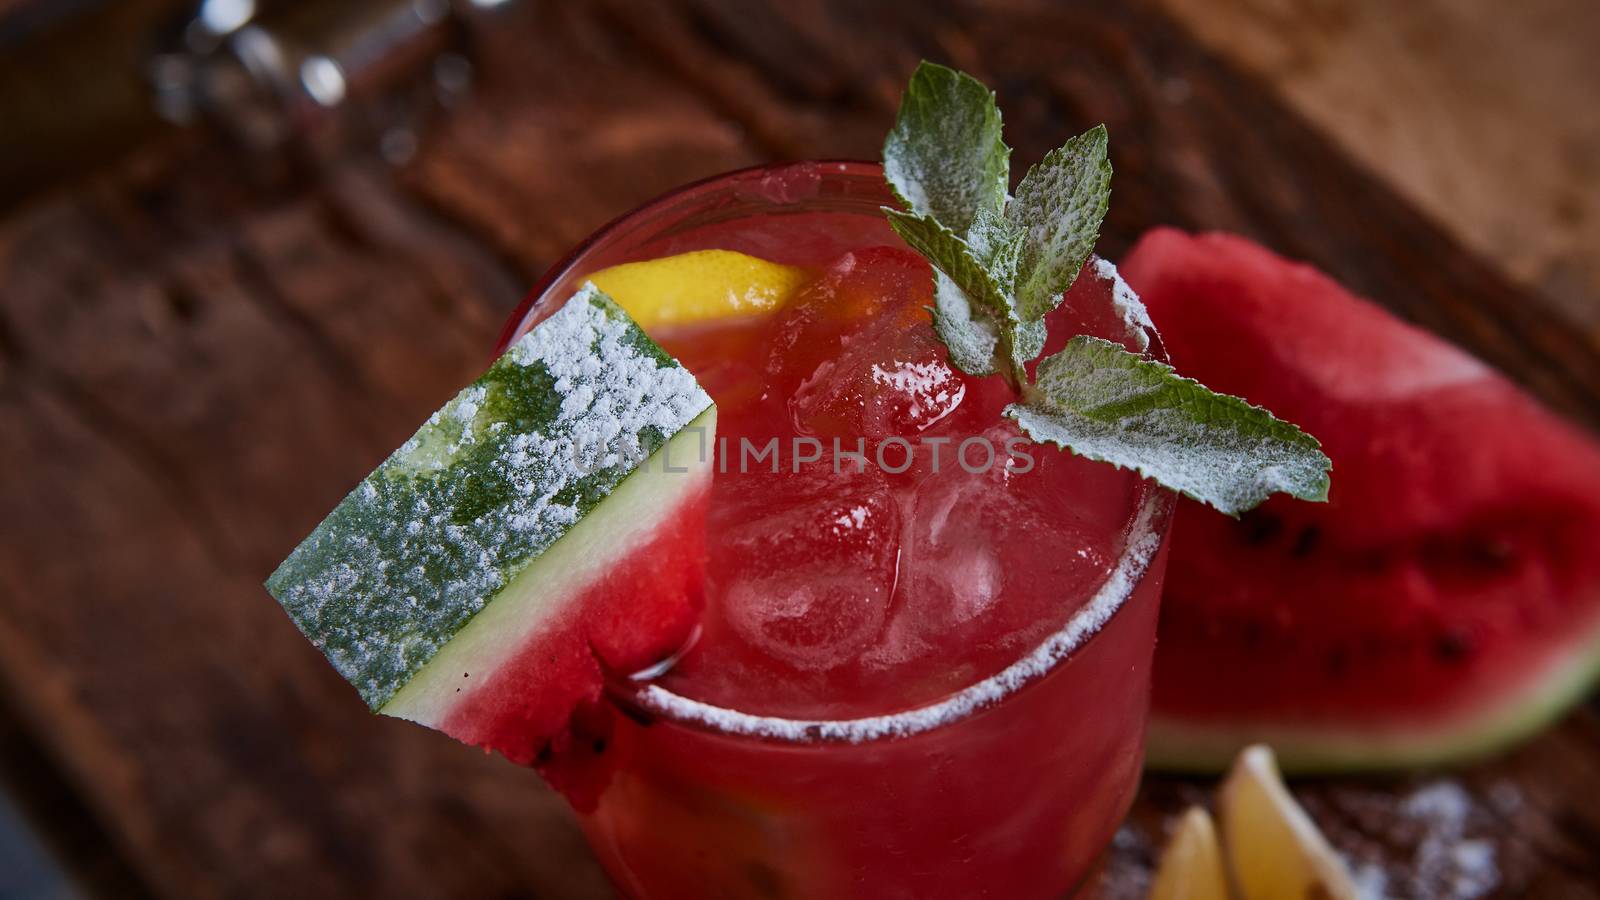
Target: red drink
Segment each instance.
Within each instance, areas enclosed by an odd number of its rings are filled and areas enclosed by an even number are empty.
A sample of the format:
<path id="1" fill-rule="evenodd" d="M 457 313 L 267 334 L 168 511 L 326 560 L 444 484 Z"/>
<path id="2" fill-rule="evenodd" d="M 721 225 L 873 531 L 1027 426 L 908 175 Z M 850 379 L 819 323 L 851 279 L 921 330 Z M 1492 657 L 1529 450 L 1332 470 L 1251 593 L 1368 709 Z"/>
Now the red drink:
<path id="1" fill-rule="evenodd" d="M 810 284 L 776 313 L 664 330 L 652 335 L 691 369 L 719 405 L 720 458 L 707 517 L 707 608 L 699 641 L 655 679 L 615 678 L 600 743 L 578 803 L 593 848 L 621 891 L 636 898 L 777 897 L 1059 897 L 1081 881 L 1112 835 L 1137 789 L 1157 604 L 1172 495 L 1128 473 L 1025 441 L 1000 412 L 1014 397 L 1000 378 L 975 379 L 949 368 L 925 308 L 932 303 L 930 271 L 889 229 L 877 207 L 890 201 L 876 165 L 825 163 L 751 170 L 688 188 L 611 225 L 554 272 L 532 305 L 512 321 L 508 340 L 602 267 L 704 248 L 737 250 L 813 272 Z M 1091 263 L 1051 322 L 1052 352 L 1074 333 L 1092 333 L 1138 347 L 1148 336 L 1114 303 L 1114 285 Z"/>

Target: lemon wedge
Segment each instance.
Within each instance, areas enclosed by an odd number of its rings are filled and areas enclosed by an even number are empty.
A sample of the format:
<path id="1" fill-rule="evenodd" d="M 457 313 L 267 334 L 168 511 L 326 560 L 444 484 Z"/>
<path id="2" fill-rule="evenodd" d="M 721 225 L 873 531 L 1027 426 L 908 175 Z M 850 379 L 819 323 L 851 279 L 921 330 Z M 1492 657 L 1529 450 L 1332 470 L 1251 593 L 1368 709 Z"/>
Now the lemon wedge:
<path id="1" fill-rule="evenodd" d="M 1242 751 L 1218 793 L 1218 808 L 1227 859 L 1241 900 L 1355 900 L 1357 893 L 1348 868 L 1285 787 L 1270 748 L 1258 744 Z"/>
<path id="2" fill-rule="evenodd" d="M 1162 854 L 1161 862 L 1149 895 L 1150 900 L 1229 900 L 1230 896 L 1221 848 L 1211 817 L 1203 808 L 1195 806 L 1185 812 Z"/>
<path id="3" fill-rule="evenodd" d="M 627 263 L 600 270 L 587 278 L 612 298 L 643 328 L 688 324 L 727 317 L 765 313 L 782 306 L 809 277 L 804 269 L 775 263 L 735 251 L 714 249 L 688 252 L 653 260 Z"/>

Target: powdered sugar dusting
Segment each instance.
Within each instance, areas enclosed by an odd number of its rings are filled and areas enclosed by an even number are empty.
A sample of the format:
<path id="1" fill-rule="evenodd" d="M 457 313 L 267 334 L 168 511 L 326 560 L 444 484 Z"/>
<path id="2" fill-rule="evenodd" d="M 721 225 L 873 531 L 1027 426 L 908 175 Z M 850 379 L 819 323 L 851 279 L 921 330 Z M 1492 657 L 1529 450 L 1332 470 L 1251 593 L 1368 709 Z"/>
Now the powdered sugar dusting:
<path id="1" fill-rule="evenodd" d="M 672 719 L 697 723 L 726 733 L 800 743 L 821 742 L 858 743 L 882 739 L 905 737 L 941 727 L 994 704 L 1047 673 L 1105 625 L 1127 600 L 1149 566 L 1161 542 L 1160 522 L 1173 500 L 1169 493 L 1149 488 L 1145 494 L 1129 533 L 1126 547 L 1118 563 L 1093 597 L 1059 630 L 1018 662 L 938 703 L 890 715 L 843 720 L 809 720 L 757 715 L 720 707 L 676 694 L 657 685 L 645 686 L 637 695 L 638 702 L 649 710 Z"/>
<path id="2" fill-rule="evenodd" d="M 887 388 L 908 401 L 907 415 L 922 428 L 931 427 L 959 406 L 965 394 L 965 382 L 951 377 L 949 369 L 940 361 L 895 360 L 886 364 L 872 364 L 870 371 L 872 383 Z"/>
<path id="3" fill-rule="evenodd" d="M 1104 257 L 1094 256 L 1092 260 L 1095 275 L 1102 280 L 1112 282 L 1112 302 L 1114 309 L 1123 321 L 1129 335 L 1135 342 L 1133 349 L 1137 352 L 1143 352 L 1148 349 L 1151 335 L 1156 329 L 1143 302 L 1123 278 L 1115 265 Z"/>
<path id="4" fill-rule="evenodd" d="M 1467 838 L 1467 831 L 1474 804 L 1472 797 L 1461 785 L 1451 781 L 1437 781 L 1420 788 L 1405 798 L 1401 805 L 1401 813 L 1422 827 L 1406 888 L 1408 896 L 1457 900 L 1474 900 L 1487 894 L 1499 884 L 1499 875 L 1494 844 L 1486 838 Z"/>
<path id="5" fill-rule="evenodd" d="M 1382 839 L 1380 844 L 1359 849 L 1352 866 L 1363 900 L 1478 900 L 1504 887 L 1496 838 L 1507 828 L 1503 816 L 1521 802 L 1513 785 L 1502 783 L 1489 790 L 1487 806 L 1479 803 L 1470 790 L 1454 780 L 1440 779 L 1420 785 L 1395 802 L 1386 795 L 1374 795 L 1365 801 L 1366 814 L 1360 816 L 1366 830 Z"/>
<path id="6" fill-rule="evenodd" d="M 643 442 L 651 435 L 670 435 L 709 406 L 710 400 L 688 371 L 658 352 L 619 308 L 587 281 L 561 310 L 513 345 L 506 354 L 510 361 L 524 367 L 542 365 L 554 382 L 553 389 L 561 398 L 560 412 L 545 434 L 533 433 L 521 441 L 521 447 L 570 464 L 563 475 L 569 479 L 630 460 L 640 460 L 647 452 Z M 656 353 L 643 352 L 643 344 Z"/>
<path id="7" fill-rule="evenodd" d="M 438 411 L 332 512 L 276 571 L 266 584 L 306 634 L 375 709 L 389 699 L 504 587 L 670 437 L 710 406 L 710 399 L 687 371 L 658 349 L 612 301 L 587 284 L 562 309 L 528 333 L 481 377 Z"/>

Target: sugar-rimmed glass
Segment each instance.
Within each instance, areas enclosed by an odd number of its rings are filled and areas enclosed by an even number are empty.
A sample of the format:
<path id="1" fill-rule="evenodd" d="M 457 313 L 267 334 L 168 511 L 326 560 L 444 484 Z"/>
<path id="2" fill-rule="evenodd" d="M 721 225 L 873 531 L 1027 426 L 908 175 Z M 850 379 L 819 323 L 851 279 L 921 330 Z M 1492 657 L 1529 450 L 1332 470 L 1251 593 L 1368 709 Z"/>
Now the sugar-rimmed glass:
<path id="1" fill-rule="evenodd" d="M 1057 631 L 1005 668 L 931 703 L 844 720 L 788 718 L 728 708 L 674 692 L 660 683 L 618 675 L 609 682 L 603 785 L 580 811 L 580 821 L 600 861 L 620 891 L 639 900 L 717 897 L 1058 897 L 1080 884 L 1106 846 L 1137 791 L 1166 532 L 1175 500 L 1171 492 L 1143 482 L 1136 493 L 1111 574 L 1086 596 L 1062 598 L 1076 610 Z M 783 262 L 827 257 L 869 243 L 897 243 L 878 209 L 889 200 L 879 167 L 869 163 L 817 162 L 760 167 L 724 175 L 673 192 L 607 225 L 551 270 L 506 326 L 502 348 L 556 308 L 589 274 L 608 266 L 700 249 L 735 249 Z M 1138 346 L 1154 338 L 1110 305 L 1077 312 L 1083 330 Z"/>

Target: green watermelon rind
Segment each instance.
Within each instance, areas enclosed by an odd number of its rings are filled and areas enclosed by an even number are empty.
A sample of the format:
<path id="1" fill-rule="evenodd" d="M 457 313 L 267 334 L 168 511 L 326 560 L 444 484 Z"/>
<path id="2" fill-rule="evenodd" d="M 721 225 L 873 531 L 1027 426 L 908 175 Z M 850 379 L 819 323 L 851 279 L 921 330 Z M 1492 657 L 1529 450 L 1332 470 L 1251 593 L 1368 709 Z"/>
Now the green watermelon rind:
<path id="1" fill-rule="evenodd" d="M 1541 671 L 1527 674 L 1517 688 L 1502 693 L 1483 707 L 1454 713 L 1441 723 L 1429 726 L 1420 711 L 1416 722 L 1405 726 L 1365 727 L 1355 720 L 1345 725 L 1300 726 L 1282 723 L 1233 723 L 1214 720 L 1203 723 L 1152 713 L 1147 732 L 1146 768 L 1172 773 L 1213 774 L 1225 771 L 1241 748 L 1258 742 L 1272 746 L 1286 774 L 1312 775 L 1441 768 L 1478 761 L 1497 755 L 1545 728 L 1582 700 L 1600 678 L 1600 619 L 1598 615 L 1588 626 L 1584 636 L 1553 653 Z"/>
<path id="2" fill-rule="evenodd" d="M 508 349 L 482 376 L 456 395 L 344 499 L 267 579 L 266 586 L 298 626 L 375 711 L 383 707 L 475 618 L 531 567 L 549 574 L 550 565 L 534 565 L 580 523 L 594 516 L 631 474 L 649 465 L 672 438 L 715 407 L 691 374 L 646 336 L 615 302 L 587 283 L 564 306 Z"/>
<path id="3" fill-rule="evenodd" d="M 713 455 L 708 452 L 715 434 L 716 408 L 709 408 L 675 435 L 648 460 L 611 491 L 605 502 L 591 511 L 513 579 L 377 711 L 431 727 L 441 727 L 455 708 L 472 697 L 461 690 L 464 683 L 483 686 L 502 664 L 516 657 L 531 639 L 558 620 L 568 601 L 591 585 L 634 548 L 642 545 L 685 504 L 710 487 Z"/>

